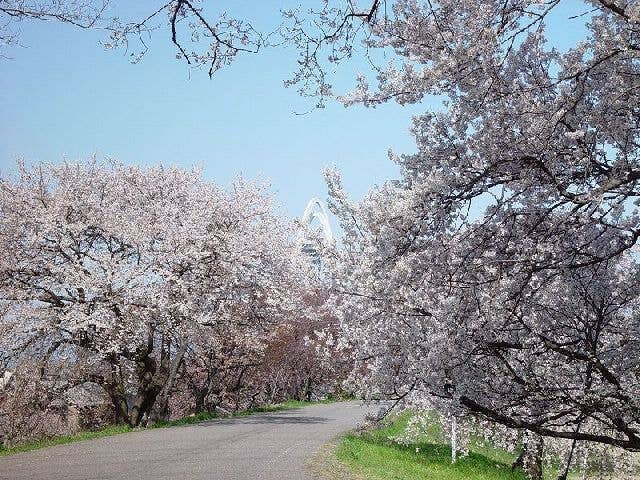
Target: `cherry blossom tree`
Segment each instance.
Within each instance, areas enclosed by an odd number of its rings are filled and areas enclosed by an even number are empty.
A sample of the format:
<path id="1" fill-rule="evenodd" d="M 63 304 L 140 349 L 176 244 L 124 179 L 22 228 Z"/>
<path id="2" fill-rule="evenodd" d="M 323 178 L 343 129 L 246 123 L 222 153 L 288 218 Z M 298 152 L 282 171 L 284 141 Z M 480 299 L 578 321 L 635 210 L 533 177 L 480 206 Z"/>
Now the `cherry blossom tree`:
<path id="1" fill-rule="evenodd" d="M 328 175 L 333 207 L 345 231 L 342 245 L 326 254 L 326 264 L 334 271 L 336 300 L 345 334 L 339 345 L 359 353 L 356 368 L 369 392 L 440 410 L 453 419 L 468 414 L 524 432 L 534 445 L 540 436 L 580 448 L 587 443 L 639 451 L 640 343 L 637 310 L 637 241 L 640 236 L 638 132 L 640 11 L 637 2 L 590 0 L 577 4 L 572 20 L 586 35 L 574 45 L 552 45 L 545 26 L 559 12 L 560 0 L 454 1 L 362 1 L 323 0 L 316 9 L 285 12 L 284 40 L 299 48 L 299 66 L 288 83 L 319 99 L 334 94 L 327 69 L 362 52 L 375 69 L 358 77 L 355 90 L 341 97 L 342 102 L 373 107 L 392 100 L 402 105 L 437 99 L 443 107 L 413 118 L 416 153 L 391 156 L 401 168 L 401 178 L 375 189 L 358 205 L 349 201 L 335 172 Z M 2 261 L 11 302 L 21 301 L 21 311 L 4 316 L 34 323 L 25 342 L 46 326 L 61 322 L 57 332 L 76 348 L 116 351 L 115 357 L 127 359 L 142 390 L 131 419 L 149 411 L 147 391 L 162 390 L 146 352 L 165 344 L 165 372 L 173 372 L 169 358 L 180 358 L 182 340 L 213 323 L 199 309 L 204 297 L 208 312 L 227 311 L 228 303 L 256 322 L 255 305 L 271 305 L 254 293 L 261 289 L 237 290 L 243 279 L 261 280 L 258 256 L 249 275 L 228 273 L 224 253 L 213 254 L 213 261 L 194 261 L 221 224 L 202 219 L 219 211 L 204 187 L 175 191 L 188 180 L 171 180 L 151 209 L 123 186 L 114 197 L 115 210 L 94 207 L 96 187 L 88 184 L 80 196 L 101 216 L 97 232 L 75 219 L 85 204 L 47 218 L 47 177 L 30 173 L 24 186 L 8 184 L 3 197 L 41 191 L 18 209 L 8 200 L 2 212 L 4 248 L 17 254 Z M 173 40 L 184 59 L 217 68 L 242 50 L 221 40 L 192 3 L 175 0 L 163 6 L 150 19 L 168 15 Z M 212 41 L 205 53 L 190 53 L 177 41 L 176 20 L 185 16 Z M 78 283 L 93 267 L 105 264 L 99 287 Z M 134 22 L 129 30 L 115 32 L 112 45 L 120 45 L 148 24 Z M 114 315 L 123 315 L 126 342 L 108 328 Z M 215 291 L 198 280 L 205 277 L 237 279 Z M 249 32 L 235 37 L 243 45 L 253 45 Z M 43 352 L 56 346 L 49 340 L 37 344 Z M 59 263 L 71 271 L 60 282 Z M 107 306 L 117 296 L 118 314 Z M 129 212 L 128 221 L 120 224 L 120 211 Z M 156 340 L 172 331 L 171 343 Z M 242 32 L 242 27 L 230 22 L 231 32 Z M 37 268 L 25 266 L 35 257 Z"/>
<path id="2" fill-rule="evenodd" d="M 201 180 L 198 173 L 163 167 L 140 168 L 92 161 L 86 163 L 42 164 L 29 169 L 21 165 L 17 179 L 3 179 L 0 188 L 0 243 L 5 254 L 0 267 L 0 296 L 9 309 L 1 321 L 10 327 L 3 343 L 9 343 L 12 358 L 41 358 L 45 364 L 65 359 L 83 363 L 85 373 L 78 381 L 96 381 L 109 394 L 118 419 L 137 426 L 146 418 L 164 418 L 180 365 L 196 340 L 215 344 L 221 336 L 260 344 L 259 334 L 295 315 L 300 306 L 299 293 L 289 287 L 292 281 L 302 288 L 308 280 L 307 265 L 293 244 L 290 230 L 275 214 L 263 185 L 237 180 L 227 192 Z"/>
<path id="3" fill-rule="evenodd" d="M 343 249 L 326 254 L 336 273 L 336 290 L 343 294 L 346 341 L 359 351 L 368 390 L 417 405 L 436 407 L 454 416 L 469 414 L 544 437 L 591 444 L 604 444 L 635 451 L 640 450 L 640 389 L 637 240 L 640 234 L 638 134 L 639 12 L 636 3 L 586 1 L 574 13 L 586 36 L 574 46 L 551 46 L 544 26 L 557 12 L 559 1 L 418 2 L 401 0 L 379 6 L 360 33 L 373 62 L 377 51 L 392 52 L 391 62 L 375 71 L 376 87 L 367 75 L 360 76 L 355 90 L 342 98 L 345 103 L 373 106 L 389 101 L 407 104 L 434 97 L 442 101 L 442 110 L 414 117 L 412 130 L 418 150 L 415 154 L 391 156 L 401 167 L 402 177 L 374 190 L 358 204 L 349 201 L 335 172 L 327 174 L 334 212 L 340 217 L 345 235 Z M 359 18 L 351 17 L 322 38 L 330 49 L 352 41 Z M 345 18 L 340 2 L 326 2 L 321 18 Z"/>

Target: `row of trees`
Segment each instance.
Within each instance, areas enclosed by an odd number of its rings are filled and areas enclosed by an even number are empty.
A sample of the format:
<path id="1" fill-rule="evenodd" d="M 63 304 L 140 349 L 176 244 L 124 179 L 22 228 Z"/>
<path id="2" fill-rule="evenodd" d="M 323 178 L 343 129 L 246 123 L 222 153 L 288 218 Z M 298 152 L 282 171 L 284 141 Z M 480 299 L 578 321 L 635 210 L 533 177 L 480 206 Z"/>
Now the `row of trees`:
<path id="1" fill-rule="evenodd" d="M 231 410 L 287 398 L 329 393 L 336 386 L 333 365 L 316 361 L 315 349 L 306 342 L 315 330 L 330 326 L 331 319 L 323 310 L 324 294 L 310 264 L 295 243 L 294 228 L 278 218 L 265 186 L 239 179 L 226 191 L 200 179 L 199 172 L 159 167 L 134 167 L 90 161 L 86 163 L 44 164 L 29 169 L 20 164 L 17 179 L 3 179 L 0 185 L 0 249 L 5 252 L 0 263 L 0 297 L 2 304 L 0 351 L 3 370 L 14 372 L 4 391 L 0 408 L 5 408 L 7 441 L 21 437 L 55 410 L 77 404 L 106 403 L 104 421 L 123 422 L 133 426 L 199 411 Z"/>
<path id="2" fill-rule="evenodd" d="M 473 417 L 488 435 L 500 431 L 512 444 L 525 438 L 524 461 L 532 477 L 541 477 L 540 454 L 543 450 L 561 452 L 565 466 L 561 478 L 578 462 L 591 463 L 601 449 L 640 450 L 640 341 L 637 243 L 640 236 L 639 144 L 640 114 L 640 10 L 637 3 L 623 0 L 587 0 L 565 7 L 562 0 L 384 1 L 323 0 L 315 10 L 286 12 L 280 40 L 297 46 L 301 56 L 289 84 L 299 84 L 302 92 L 323 98 L 333 93 L 326 67 L 363 53 L 374 67 L 373 75 L 361 75 L 353 92 L 342 97 L 343 103 L 374 106 L 394 100 L 402 105 L 431 100 L 441 107 L 414 118 L 412 131 L 416 141 L 417 153 L 392 157 L 400 166 L 401 178 L 375 189 L 360 203 L 350 203 L 335 172 L 327 174 L 333 208 L 345 234 L 340 248 L 327 252 L 325 262 L 335 280 L 331 302 L 340 313 L 340 339 L 326 335 L 330 345 L 338 345 L 356 353 L 356 374 L 366 391 L 412 405 L 441 411 L 458 429 Z M 192 2 L 173 0 L 157 11 L 167 13 L 176 48 L 189 63 L 210 65 L 210 74 L 241 51 L 254 49 L 264 38 L 240 21 L 207 22 Z M 188 53 L 176 35 L 176 19 L 191 17 L 190 27 L 207 31 L 205 50 Z M 584 36 L 577 43 L 547 36 L 547 24 L 570 22 Z M 141 23 L 116 31 L 116 40 L 145 26 Z M 29 13 L 12 13 L 26 19 Z"/>
<path id="3" fill-rule="evenodd" d="M 549 45 L 545 24 L 562 2 L 521 0 L 420 2 L 397 0 L 386 18 L 369 23 L 366 46 L 395 52 L 394 63 L 377 71 L 377 89 L 363 76 L 346 102 L 374 106 L 383 102 L 416 103 L 433 94 L 446 99 L 446 110 L 414 117 L 413 130 L 418 152 L 395 157 L 403 176 L 372 191 L 360 204 L 349 201 L 335 172 L 327 172 L 333 207 L 345 231 L 344 248 L 330 253 L 342 299 L 342 318 L 346 336 L 366 367 L 362 386 L 375 394 L 424 408 L 438 410 L 460 428 L 469 417 L 482 420 L 486 433 L 500 423 L 512 432 L 526 432 L 525 463 L 532 477 L 541 477 L 542 438 L 564 461 L 561 479 L 578 463 L 596 461 L 586 450 L 608 447 L 640 452 L 640 292 L 637 242 L 640 235 L 640 146 L 640 13 L 635 3 L 588 1 L 573 12 L 587 35 L 576 45 Z"/>

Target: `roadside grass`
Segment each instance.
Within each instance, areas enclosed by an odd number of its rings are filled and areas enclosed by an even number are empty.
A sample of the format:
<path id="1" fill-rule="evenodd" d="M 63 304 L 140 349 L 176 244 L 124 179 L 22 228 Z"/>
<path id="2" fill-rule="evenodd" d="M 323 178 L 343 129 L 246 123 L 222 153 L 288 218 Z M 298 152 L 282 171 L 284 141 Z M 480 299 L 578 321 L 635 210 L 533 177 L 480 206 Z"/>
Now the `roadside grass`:
<path id="1" fill-rule="evenodd" d="M 127 425 L 112 425 L 96 431 L 89 431 L 79 432 L 75 434 L 52 437 L 22 444 L 12 447 L 7 448 L 0 445 L 0 457 L 34 450 L 53 446 L 60 445 L 82 441 L 120 434 L 138 430 Z"/>
<path id="2" fill-rule="evenodd" d="M 328 480 L 414 480 L 418 478 L 433 480 L 527 480 L 526 474 L 520 470 L 512 470 L 511 466 L 518 454 L 497 448 L 482 438 L 472 438 L 469 456 L 459 456 L 455 464 L 451 464 L 451 449 L 449 445 L 444 444 L 441 429 L 436 414 L 432 415 L 426 429 L 415 442 L 404 444 L 398 443 L 394 438 L 400 436 L 406 428 L 412 413 L 408 411 L 400 415 L 390 419 L 376 429 L 349 433 L 343 436 L 333 450 L 333 458 L 339 465 L 333 464 L 329 470 L 318 468 L 321 478 Z M 545 465 L 544 480 L 554 480 L 558 477 L 559 469 L 558 465 Z M 568 480 L 576 480 L 583 477 L 576 471 L 569 473 Z M 325 463 L 330 463 L 325 454 Z M 597 478 L 619 478 L 617 477 L 601 477 Z M 640 475 L 633 479 L 640 480 Z"/>
<path id="3" fill-rule="evenodd" d="M 455 464 L 451 464 L 451 448 L 441 443 L 438 426 L 435 422 L 416 442 L 405 445 L 396 442 L 392 438 L 402 433 L 406 427 L 410 414 L 406 413 L 377 429 L 358 433 L 351 433 L 344 436 L 336 451 L 336 457 L 360 478 L 380 480 L 412 480 L 419 478 L 434 480 L 527 480 L 524 472 L 510 468 L 514 455 L 481 442 L 466 456 L 459 457 Z"/>
<path id="4" fill-rule="evenodd" d="M 248 416 L 260 413 L 268 413 L 295 409 L 313 405 L 333 403 L 344 399 L 329 399 L 309 402 L 305 401 L 291 400 L 276 404 L 270 404 L 237 412 L 227 416 L 222 416 L 214 412 L 204 412 L 170 421 L 158 422 L 148 427 L 131 427 L 127 425 L 112 425 L 96 431 L 85 431 L 74 434 L 53 437 L 30 442 L 7 448 L 0 445 L 0 457 L 40 449 L 57 445 L 61 445 L 137 431 L 160 428 L 168 428 L 199 423 L 214 419 L 240 417 Z"/>

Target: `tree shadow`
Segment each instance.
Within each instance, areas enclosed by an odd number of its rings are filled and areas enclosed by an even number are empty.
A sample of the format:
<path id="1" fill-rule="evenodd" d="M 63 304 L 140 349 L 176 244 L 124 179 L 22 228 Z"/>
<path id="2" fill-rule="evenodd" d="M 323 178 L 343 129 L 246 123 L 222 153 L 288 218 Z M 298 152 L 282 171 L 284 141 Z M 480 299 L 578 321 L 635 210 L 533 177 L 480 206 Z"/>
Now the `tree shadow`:
<path id="1" fill-rule="evenodd" d="M 194 426 L 198 426 L 203 427 L 215 425 L 230 425 L 253 424 L 280 424 L 284 425 L 289 424 L 293 425 L 304 424 L 322 424 L 326 423 L 330 420 L 326 417 L 314 416 L 305 416 L 278 414 L 266 414 L 262 415 L 256 415 L 240 417 L 225 418 L 215 419 L 194 424 Z"/>

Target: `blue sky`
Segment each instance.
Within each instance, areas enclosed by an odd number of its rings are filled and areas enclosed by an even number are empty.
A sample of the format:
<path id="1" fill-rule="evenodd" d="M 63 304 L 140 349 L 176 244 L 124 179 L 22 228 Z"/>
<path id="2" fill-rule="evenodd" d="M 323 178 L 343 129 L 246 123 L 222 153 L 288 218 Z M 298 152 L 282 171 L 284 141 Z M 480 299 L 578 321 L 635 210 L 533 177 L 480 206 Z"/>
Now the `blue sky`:
<path id="1" fill-rule="evenodd" d="M 356 199 L 373 186 L 398 175 L 397 168 L 387 157 L 387 150 L 410 154 L 415 148 L 408 132 L 411 115 L 433 108 L 434 104 L 405 107 L 391 104 L 374 109 L 359 107 L 346 108 L 329 100 L 327 107 L 302 116 L 293 113 L 309 110 L 314 102 L 299 97 L 294 89 L 284 89 L 283 82 L 295 67 L 296 52 L 286 49 L 267 50 L 258 55 L 240 57 L 231 67 L 218 72 L 211 81 L 205 71 L 190 71 L 182 61 L 176 60 L 167 29 L 154 32 L 151 48 L 140 64 L 131 65 L 123 51 L 104 51 L 98 44 L 105 35 L 51 22 L 23 23 L 21 40 L 24 46 L 12 48 L 5 52 L 13 59 L 0 61 L 0 172 L 10 171 L 19 155 L 30 161 L 54 161 L 83 159 L 93 154 L 111 157 L 130 164 L 201 165 L 206 178 L 225 185 L 238 173 L 250 178 L 258 177 L 269 180 L 287 215 L 300 216 L 309 197 L 327 197 L 321 171 L 327 166 L 334 166 L 342 171 L 346 187 Z M 279 23 L 278 2 L 232 1 L 219 2 L 233 7 L 229 12 L 250 18 L 258 27 L 268 28 Z M 550 30 L 560 44 L 573 42 L 582 32 L 570 23 L 558 22 Z M 362 64 L 350 63 L 335 73 L 335 83 L 344 89 L 349 86 Z M 153 2 L 116 2 L 117 13 L 136 16 L 135 8 L 149 10 Z M 566 2 L 563 13 L 570 14 L 576 3 Z"/>

